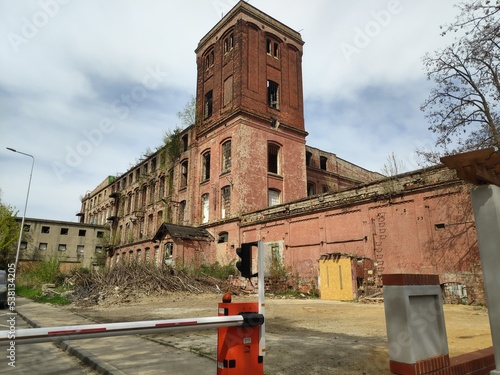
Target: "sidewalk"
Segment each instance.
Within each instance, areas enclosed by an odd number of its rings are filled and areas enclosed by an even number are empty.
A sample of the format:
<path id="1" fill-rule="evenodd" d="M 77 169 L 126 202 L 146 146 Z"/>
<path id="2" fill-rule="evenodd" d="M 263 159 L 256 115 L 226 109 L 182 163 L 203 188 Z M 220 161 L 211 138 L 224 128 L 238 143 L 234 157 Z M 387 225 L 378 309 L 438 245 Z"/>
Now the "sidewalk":
<path id="1" fill-rule="evenodd" d="M 155 343 L 137 336 L 119 336 L 117 337 L 70 340 L 57 344 L 62 348 L 99 373 L 120 375 L 124 374 L 137 375 L 160 374 L 193 375 L 199 375 L 216 372 L 216 362 L 189 352 Z M 17 313 L 34 327 L 41 327 L 83 324 L 94 324 L 96 323 L 65 310 L 44 304 L 37 303 L 17 296 Z"/>

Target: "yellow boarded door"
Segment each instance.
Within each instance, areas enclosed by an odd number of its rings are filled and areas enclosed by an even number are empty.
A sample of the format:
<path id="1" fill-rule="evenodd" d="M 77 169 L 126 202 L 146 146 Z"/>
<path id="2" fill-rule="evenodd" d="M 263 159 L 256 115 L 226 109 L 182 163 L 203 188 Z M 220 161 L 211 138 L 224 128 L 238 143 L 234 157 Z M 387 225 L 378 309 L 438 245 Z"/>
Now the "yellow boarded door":
<path id="1" fill-rule="evenodd" d="M 320 260 L 319 264 L 320 266 L 320 287 L 321 299 L 330 300 L 353 300 L 353 287 L 351 265 L 351 259 L 347 258 L 338 258 L 334 259 Z"/>

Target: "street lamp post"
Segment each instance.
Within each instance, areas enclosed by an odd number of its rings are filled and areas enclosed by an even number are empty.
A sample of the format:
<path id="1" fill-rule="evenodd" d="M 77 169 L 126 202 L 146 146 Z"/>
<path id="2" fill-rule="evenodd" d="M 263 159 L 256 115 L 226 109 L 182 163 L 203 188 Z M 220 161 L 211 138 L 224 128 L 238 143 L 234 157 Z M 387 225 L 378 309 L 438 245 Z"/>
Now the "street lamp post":
<path id="1" fill-rule="evenodd" d="M 32 158 L 32 162 L 29 180 L 24 209 L 24 212 L 22 218 L 20 231 L 19 236 L 17 249 L 15 263 L 15 269 L 17 272 L 17 267 L 19 258 L 20 248 L 21 248 L 22 236 L 24 228 L 24 224 L 26 213 L 29 195 L 32 176 L 35 158 L 32 155 L 18 151 L 12 148 L 7 147 L 7 150 L 27 156 Z"/>

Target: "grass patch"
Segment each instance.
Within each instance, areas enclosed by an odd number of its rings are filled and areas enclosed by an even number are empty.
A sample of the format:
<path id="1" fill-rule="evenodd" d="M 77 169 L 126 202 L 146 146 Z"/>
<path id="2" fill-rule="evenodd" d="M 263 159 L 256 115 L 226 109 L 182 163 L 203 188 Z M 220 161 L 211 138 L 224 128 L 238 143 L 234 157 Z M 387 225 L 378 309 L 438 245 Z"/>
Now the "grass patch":
<path id="1" fill-rule="evenodd" d="M 63 296 L 58 295 L 50 296 L 43 294 L 42 290 L 36 288 L 32 288 L 27 286 L 19 285 L 21 286 L 16 286 L 16 294 L 22 297 L 30 299 L 36 302 L 45 303 L 49 303 L 59 305 L 66 305 L 71 304 L 71 300 Z"/>

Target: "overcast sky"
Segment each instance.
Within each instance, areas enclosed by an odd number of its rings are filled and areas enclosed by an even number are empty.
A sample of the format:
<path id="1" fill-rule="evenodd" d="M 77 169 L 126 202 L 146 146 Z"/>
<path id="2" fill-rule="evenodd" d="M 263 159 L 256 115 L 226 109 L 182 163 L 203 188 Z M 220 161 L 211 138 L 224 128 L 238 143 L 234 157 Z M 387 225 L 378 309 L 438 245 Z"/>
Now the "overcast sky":
<path id="1" fill-rule="evenodd" d="M 236 4 L 236 0 L 190 0 L 184 1 L 152 0 L 56 0 L 22 1 L 0 0 L 0 186 L 3 201 L 23 213 L 31 165 L 30 157 L 5 150 L 10 147 L 35 156 L 35 163 L 27 212 L 28 217 L 75 221 L 82 196 L 110 175 L 126 172 L 148 149 L 154 149 L 161 144 L 163 132 L 181 124 L 176 114 L 195 93 L 196 77 L 195 49 L 200 39 Z M 433 137 L 419 108 L 431 88 L 420 60 L 424 54 L 435 50 L 447 42 L 440 34 L 439 26 L 452 21 L 457 13 L 454 0 L 357 0 L 250 0 L 251 4 L 301 33 L 304 41 L 303 74 L 307 144 L 334 153 L 339 157 L 379 173 L 392 151 L 405 162 L 406 170 L 419 169 L 414 153 L 416 148 L 429 148 L 433 143 Z"/>

